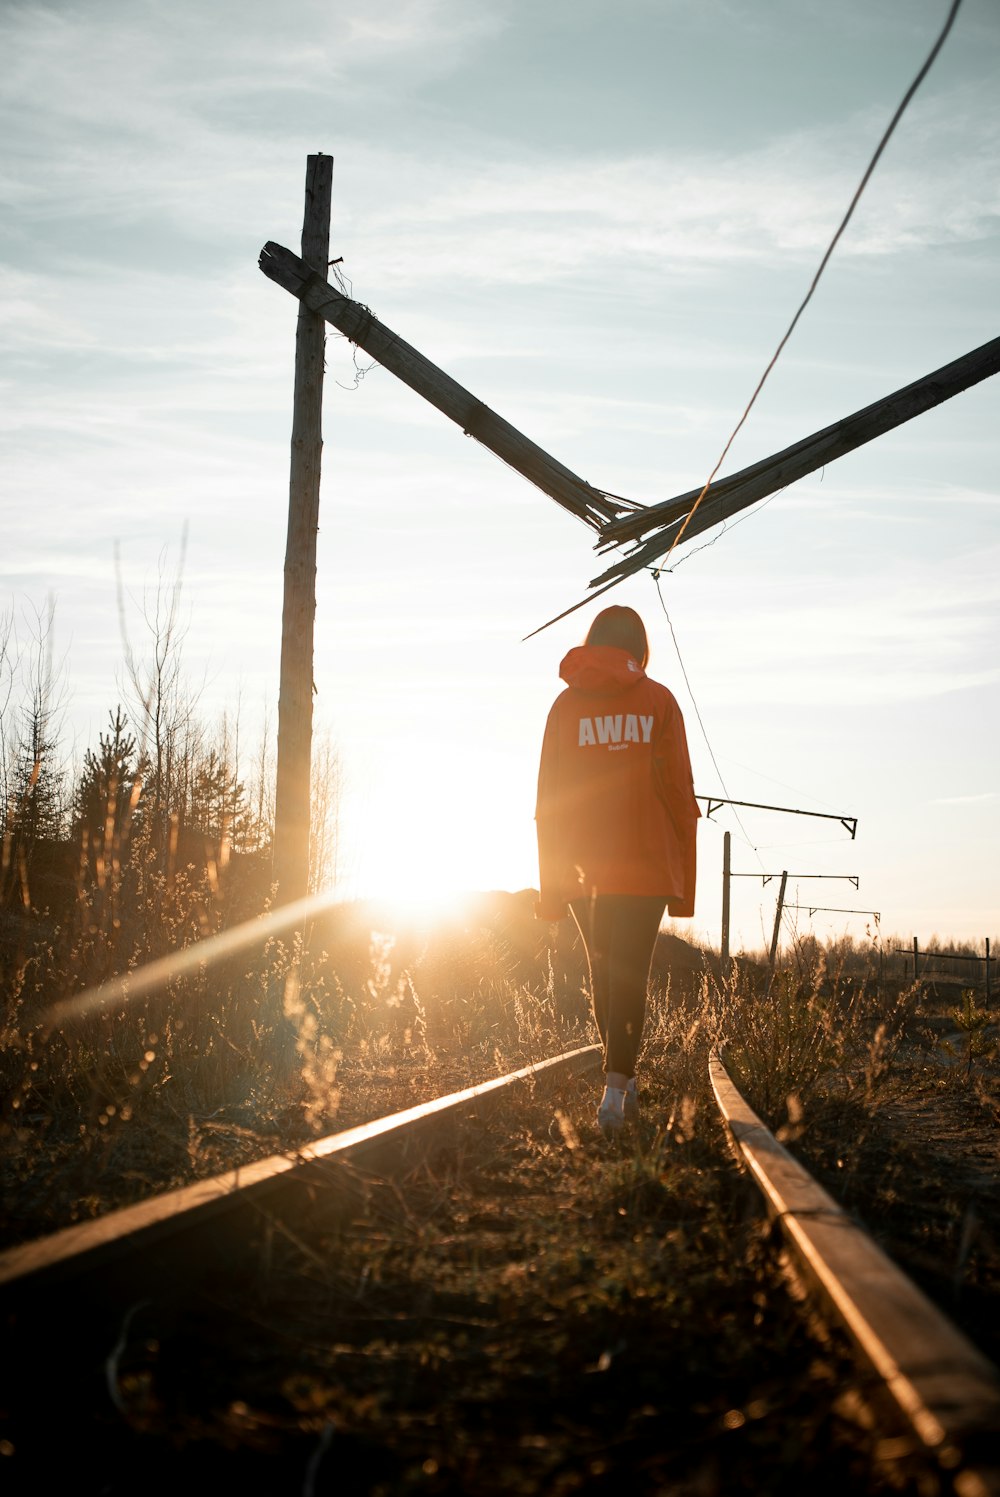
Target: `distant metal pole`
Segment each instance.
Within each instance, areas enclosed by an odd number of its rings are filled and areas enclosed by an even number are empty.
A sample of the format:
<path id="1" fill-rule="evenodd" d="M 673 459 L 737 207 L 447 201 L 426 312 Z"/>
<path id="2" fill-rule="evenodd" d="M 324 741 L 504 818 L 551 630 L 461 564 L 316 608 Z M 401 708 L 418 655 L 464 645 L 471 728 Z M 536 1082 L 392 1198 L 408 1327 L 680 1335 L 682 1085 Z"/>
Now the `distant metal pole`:
<path id="1" fill-rule="evenodd" d="M 730 890 L 731 868 L 731 833 L 727 829 L 724 834 L 722 913 L 721 968 L 723 977 L 728 978 L 730 969 Z"/>
<path id="2" fill-rule="evenodd" d="M 918 944 L 918 938 L 914 935 L 913 942 L 914 976 L 914 982 L 916 982 L 918 975 L 918 959 L 919 955 Z"/>
<path id="3" fill-rule="evenodd" d="M 990 964 L 990 940 L 987 936 L 985 940 L 986 964 L 986 1005 L 988 1009 L 991 1004 L 991 987 Z"/>
<path id="4" fill-rule="evenodd" d="M 781 920 L 788 874 L 786 870 L 782 872 L 778 896 L 774 926 L 769 957 L 769 969 L 773 973 L 775 965 Z"/>
<path id="5" fill-rule="evenodd" d="M 296 342 L 287 538 L 285 558 L 280 670 L 273 868 L 280 904 L 299 899 L 307 894 L 309 865 L 314 632 L 316 597 L 316 540 L 318 528 L 322 442 L 322 405 L 325 347 L 325 321 L 303 303 L 299 303 Z M 308 156 L 301 257 L 325 281 L 329 248 L 333 158 L 320 154 Z"/>

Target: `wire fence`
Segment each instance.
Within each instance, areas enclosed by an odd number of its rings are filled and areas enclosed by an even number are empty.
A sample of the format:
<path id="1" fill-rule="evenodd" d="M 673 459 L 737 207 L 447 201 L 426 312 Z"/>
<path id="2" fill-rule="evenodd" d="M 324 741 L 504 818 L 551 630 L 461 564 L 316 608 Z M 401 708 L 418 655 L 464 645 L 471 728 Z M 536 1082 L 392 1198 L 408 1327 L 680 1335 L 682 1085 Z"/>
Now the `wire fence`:
<path id="1" fill-rule="evenodd" d="M 949 966 L 939 966 L 938 963 L 972 963 L 983 971 L 974 970 L 970 979 L 978 985 L 981 981 L 985 987 L 987 1005 L 990 1003 L 997 958 L 991 954 L 989 937 L 984 939 L 984 954 L 947 952 L 935 948 L 920 950 L 918 939 L 914 936 L 911 947 L 892 947 L 893 952 L 904 955 L 904 978 L 909 975 L 909 960 L 913 962 L 913 978 L 940 979 L 947 981 L 963 981 L 962 975 Z"/>

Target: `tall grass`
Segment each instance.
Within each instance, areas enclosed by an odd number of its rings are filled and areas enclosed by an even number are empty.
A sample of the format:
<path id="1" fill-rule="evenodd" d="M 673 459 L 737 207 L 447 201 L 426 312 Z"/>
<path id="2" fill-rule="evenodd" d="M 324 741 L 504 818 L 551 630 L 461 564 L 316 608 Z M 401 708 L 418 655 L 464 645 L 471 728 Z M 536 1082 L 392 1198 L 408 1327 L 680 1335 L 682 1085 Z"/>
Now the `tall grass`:
<path id="1" fill-rule="evenodd" d="M 383 912 L 361 905 L 336 906 L 297 933 L 263 936 L 243 952 L 169 978 L 158 992 L 119 1004 L 52 1022 L 53 1003 L 173 953 L 189 952 L 223 930 L 267 913 L 270 897 L 266 855 L 234 855 L 224 839 L 160 837 L 155 819 L 135 815 L 131 795 L 122 801 L 112 784 L 104 828 L 87 828 L 62 889 L 49 882 L 50 903 L 7 905 L 0 998 L 0 1126 L 7 1241 L 29 1236 L 260 1155 L 540 1057 L 583 1036 L 586 1009 L 579 972 L 575 988 L 555 982 L 534 930 L 528 945 L 511 928 L 505 900 L 468 909 L 434 931 L 391 930 Z"/>
<path id="2" fill-rule="evenodd" d="M 133 703 L 115 708 L 96 746 L 70 771 L 59 751 L 55 694 L 40 635 L 19 702 L 8 636 L 0 619 L 0 757 L 4 787 L 0 875 L 0 1169 L 8 1203 L 7 1240 L 14 1240 L 430 1096 L 592 1039 L 583 958 L 569 925 L 551 948 L 546 929 L 533 920 L 531 891 L 480 897 L 431 930 L 402 925 L 374 905 L 337 905 L 297 933 L 267 934 L 240 953 L 172 977 L 159 992 L 53 1024 L 52 1004 L 265 915 L 270 908 L 271 756 L 264 740 L 242 765 L 238 713 L 210 727 L 199 720 L 170 653 L 177 645 L 168 608 L 149 671 L 132 659 Z M 798 941 L 772 981 L 762 961 L 743 956 L 723 982 L 715 958 L 664 935 L 655 965 L 651 1026 L 670 1025 L 669 1043 L 693 1079 L 709 1042 L 724 1043 L 729 1061 L 761 1110 L 787 1124 L 808 1097 L 832 1096 L 847 1083 L 873 1091 L 888 1075 L 893 1049 L 919 992 L 888 980 L 884 950 L 859 943 Z M 317 757 L 313 885 L 336 874 L 340 775 L 328 744 Z"/>

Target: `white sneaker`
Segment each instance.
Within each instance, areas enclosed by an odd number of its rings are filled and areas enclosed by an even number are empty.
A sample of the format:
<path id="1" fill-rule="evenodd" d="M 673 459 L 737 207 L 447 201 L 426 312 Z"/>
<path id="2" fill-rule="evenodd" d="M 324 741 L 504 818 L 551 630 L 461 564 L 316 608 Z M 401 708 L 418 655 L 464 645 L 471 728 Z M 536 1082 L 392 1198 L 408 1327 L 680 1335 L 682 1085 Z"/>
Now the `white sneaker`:
<path id="1" fill-rule="evenodd" d="M 597 1111 L 598 1126 L 605 1137 L 612 1137 L 621 1130 L 625 1122 L 625 1101 L 626 1093 L 624 1089 L 606 1086 Z"/>
<path id="2" fill-rule="evenodd" d="M 640 1115 L 637 1094 L 636 1080 L 633 1076 L 628 1082 L 624 1094 L 623 1114 L 625 1122 L 634 1123 L 638 1121 Z"/>

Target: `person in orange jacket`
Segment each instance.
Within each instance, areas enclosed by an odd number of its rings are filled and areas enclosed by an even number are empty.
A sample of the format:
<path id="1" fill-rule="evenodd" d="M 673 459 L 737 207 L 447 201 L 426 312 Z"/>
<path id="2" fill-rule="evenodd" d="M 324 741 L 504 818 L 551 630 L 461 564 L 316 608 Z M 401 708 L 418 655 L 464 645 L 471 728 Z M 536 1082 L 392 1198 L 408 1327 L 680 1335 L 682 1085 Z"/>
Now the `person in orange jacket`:
<path id="1" fill-rule="evenodd" d="M 560 677 L 568 684 L 550 709 L 542 745 L 536 810 L 540 893 L 535 916 L 553 923 L 572 913 L 587 952 L 594 1015 L 604 1051 L 605 1088 L 598 1110 L 598 1124 L 607 1136 L 638 1117 L 635 1070 L 644 1021 L 649 970 L 662 915 L 689 917 L 694 914 L 697 806 L 682 714 L 670 690 L 645 675 L 649 651 L 644 623 L 632 608 L 612 606 L 597 614 L 582 646 L 571 649 L 560 664 Z"/>

